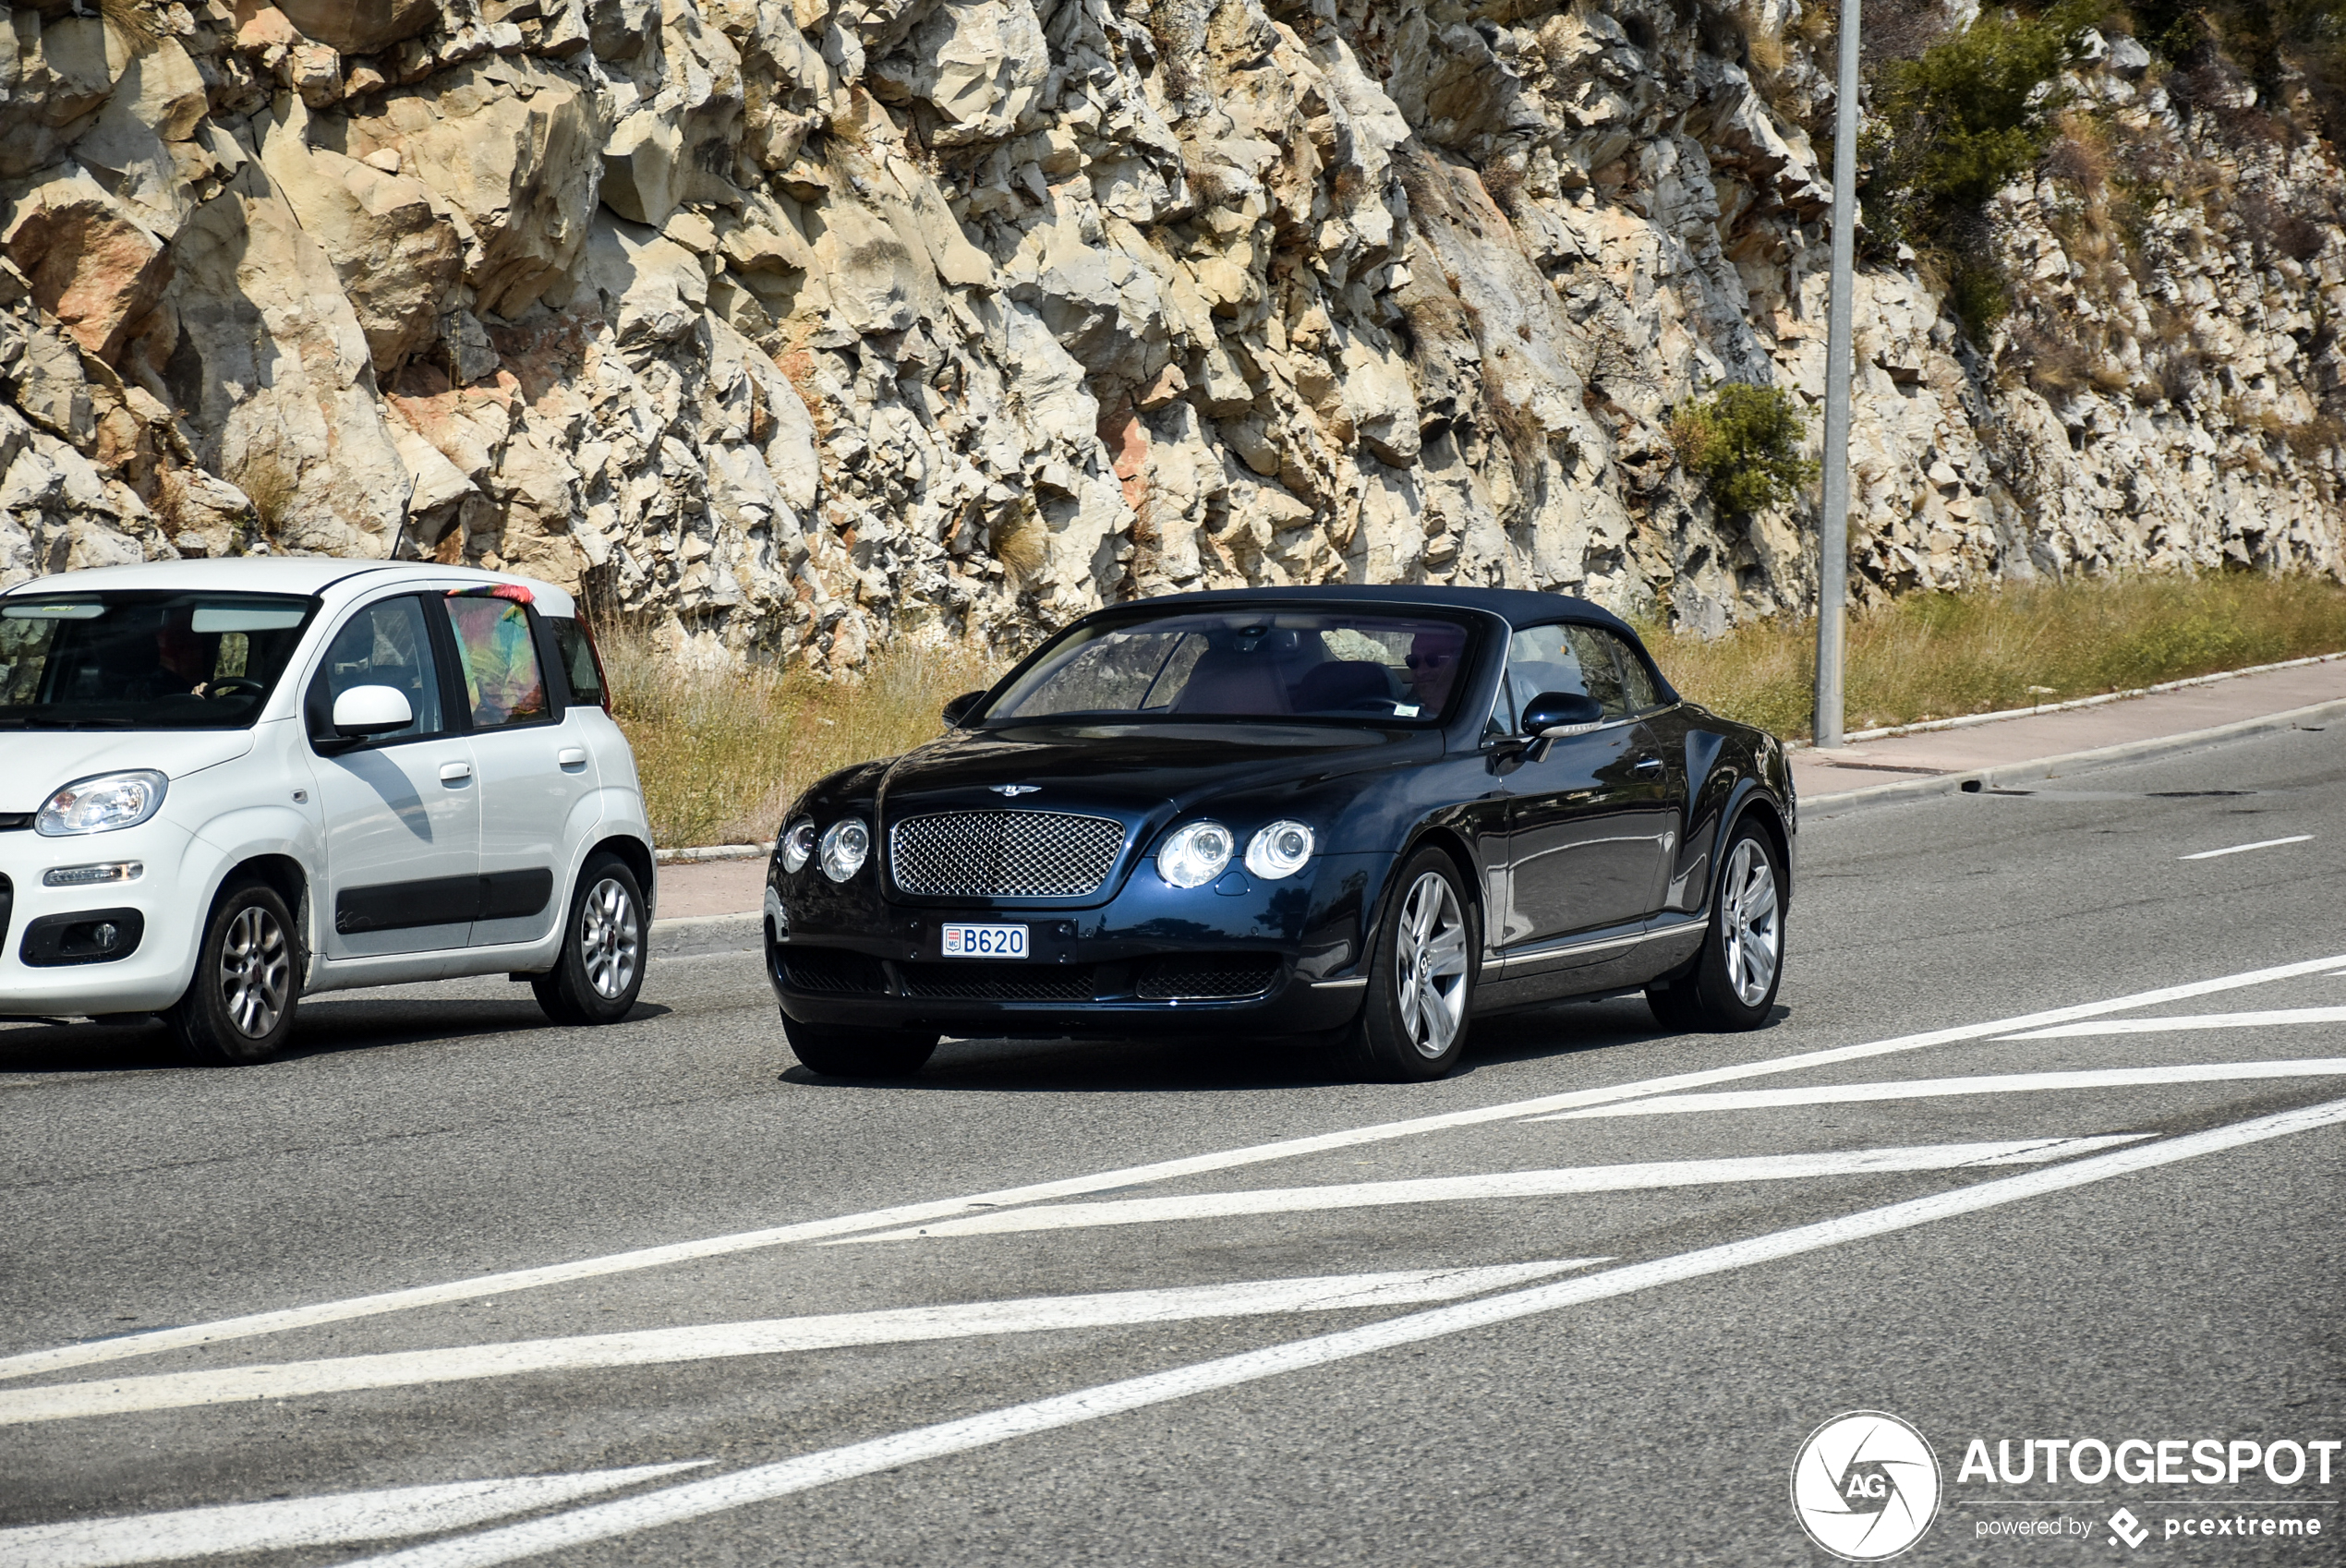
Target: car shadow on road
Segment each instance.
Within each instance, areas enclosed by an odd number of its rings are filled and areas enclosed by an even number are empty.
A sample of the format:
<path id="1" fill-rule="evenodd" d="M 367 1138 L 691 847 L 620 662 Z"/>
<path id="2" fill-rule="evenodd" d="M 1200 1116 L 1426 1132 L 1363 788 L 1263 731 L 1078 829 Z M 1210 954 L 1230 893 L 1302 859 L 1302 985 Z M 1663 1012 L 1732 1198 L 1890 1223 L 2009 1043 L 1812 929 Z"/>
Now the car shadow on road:
<path id="1" fill-rule="evenodd" d="M 919 1075 L 888 1080 L 824 1077 L 794 1065 L 779 1076 L 781 1082 L 820 1089 L 883 1087 L 927 1092 L 982 1091 L 1033 1093 L 1257 1091 L 1308 1089 L 1359 1081 L 1333 1051 L 1308 1042 L 1200 1037 L 1117 1041 L 1058 1039 L 948 1039 Z M 1566 1002 L 1476 1020 L 1463 1060 L 1451 1076 L 1453 1082 L 1499 1066 L 1573 1055 L 1672 1037 L 1675 1032 L 1659 1024 L 1641 997 Z M 1789 1017 L 1789 1008 L 1776 1007 L 1771 1024 Z"/>
<path id="2" fill-rule="evenodd" d="M 305 1000 L 297 1019 L 293 1043 L 270 1066 L 394 1046 L 423 1044 L 465 1038 L 515 1035 L 558 1029 L 527 996 L 518 1000 Z M 181 1055 L 166 1028 L 159 1021 L 110 1024 L 28 1021 L 0 1025 L 0 1076 L 171 1070 L 210 1071 Z M 671 1008 L 640 1001 L 623 1022 L 631 1024 L 668 1016 Z"/>

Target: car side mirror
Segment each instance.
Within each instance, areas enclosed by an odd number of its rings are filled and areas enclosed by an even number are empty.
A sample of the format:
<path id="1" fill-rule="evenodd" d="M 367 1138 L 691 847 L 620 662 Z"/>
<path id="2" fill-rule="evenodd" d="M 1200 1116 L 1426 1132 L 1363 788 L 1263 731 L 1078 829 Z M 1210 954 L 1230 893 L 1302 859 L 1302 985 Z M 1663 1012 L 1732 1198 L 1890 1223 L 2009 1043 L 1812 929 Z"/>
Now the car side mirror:
<path id="1" fill-rule="evenodd" d="M 1587 694 L 1553 692 L 1537 694 L 1523 711 L 1523 730 L 1535 738 L 1529 755 L 1533 762 L 1543 761 L 1555 741 L 1590 732 L 1601 727 L 1605 719 L 1600 705 Z"/>
<path id="2" fill-rule="evenodd" d="M 949 727 L 959 728 L 964 719 L 982 704 L 987 694 L 985 690 L 965 693 L 949 701 L 942 709 L 942 720 Z"/>
<path id="3" fill-rule="evenodd" d="M 389 685 L 360 685 L 341 693 L 333 706 L 331 724 L 337 736 L 347 738 L 363 738 L 390 733 L 407 728 L 414 722 L 413 710 L 405 694 Z"/>

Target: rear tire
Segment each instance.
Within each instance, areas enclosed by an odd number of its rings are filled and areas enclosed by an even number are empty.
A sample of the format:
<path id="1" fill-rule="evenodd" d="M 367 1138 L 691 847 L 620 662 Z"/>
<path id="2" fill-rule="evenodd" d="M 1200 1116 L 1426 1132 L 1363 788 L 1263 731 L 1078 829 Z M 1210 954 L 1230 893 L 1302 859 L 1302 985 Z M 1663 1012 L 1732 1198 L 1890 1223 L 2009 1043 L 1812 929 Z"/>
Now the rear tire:
<path id="1" fill-rule="evenodd" d="M 531 977 L 532 988 L 542 1009 L 554 1023 L 574 1026 L 598 1026 L 619 1022 L 634 1008 L 643 983 L 646 965 L 644 905 L 639 885 L 623 861 L 608 852 L 590 856 L 579 874 L 567 915 L 560 955 L 552 971 Z"/>
<path id="2" fill-rule="evenodd" d="M 821 1076 L 853 1079 L 884 1079 L 908 1077 L 919 1071 L 932 1055 L 940 1038 L 937 1033 L 807 1024 L 782 1015 L 783 1031 L 793 1053 L 806 1068 Z"/>
<path id="3" fill-rule="evenodd" d="M 211 1066 L 255 1065 L 272 1060 L 291 1039 L 306 958 L 292 917 L 278 892 L 262 883 L 249 880 L 230 884 L 218 897 L 204 927 L 194 973 L 184 995 L 163 1016 L 181 1050 L 195 1062 Z"/>
<path id="4" fill-rule="evenodd" d="M 1378 928 L 1368 964 L 1368 984 L 1362 1012 L 1348 1038 L 1345 1054 L 1360 1077 L 1377 1081 L 1428 1081 L 1446 1076 L 1461 1057 L 1469 1020 L 1472 987 L 1481 948 L 1477 911 L 1461 886 L 1454 862 L 1439 850 L 1427 848 L 1409 858 L 1396 879 L 1396 892 Z"/>
<path id="5" fill-rule="evenodd" d="M 1723 870 L 1713 892 L 1711 920 L 1692 969 L 1670 983 L 1648 986 L 1646 995 L 1656 1019 L 1666 1028 L 1688 1032 L 1730 1032 L 1755 1030 L 1769 1020 L 1781 982 L 1784 947 L 1781 868 L 1773 842 L 1763 828 L 1747 818 L 1738 825 L 1722 859 Z"/>

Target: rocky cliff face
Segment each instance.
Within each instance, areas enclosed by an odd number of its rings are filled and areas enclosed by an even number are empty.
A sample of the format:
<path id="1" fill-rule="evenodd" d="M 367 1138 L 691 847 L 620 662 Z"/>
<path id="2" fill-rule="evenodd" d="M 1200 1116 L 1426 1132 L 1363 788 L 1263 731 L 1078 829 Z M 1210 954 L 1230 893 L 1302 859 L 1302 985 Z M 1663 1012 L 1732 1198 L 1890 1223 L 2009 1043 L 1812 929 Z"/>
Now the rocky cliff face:
<path id="1" fill-rule="evenodd" d="M 1822 397 L 1826 182 L 1797 117 L 1826 91 L 1779 0 L 1731 13 L 1649 0 L 1422 5 L 1394 0 L 453 0 L 109 1 L 16 9 L 0 59 L 0 579 L 146 557 L 272 549 L 464 560 L 538 573 L 651 619 L 680 644 L 852 669 L 877 639 L 937 630 L 1015 645 L 1107 598 L 1184 587 L 1347 579 L 1529 585 L 1666 610 L 1699 629 L 1810 601 L 1809 512 L 1719 517 L 1674 460 L 1671 412 L 1718 380 L 1768 381 Z M 1854 586 L 1864 596 L 2039 572 L 2226 564 L 2340 572 L 2341 362 L 2329 325 L 2346 316 L 2346 183 L 2323 143 L 2244 135 L 2203 105 L 2186 115 L 2122 39 L 2074 80 L 2120 143 L 2181 168 L 2112 263 L 2087 181 L 2012 187 L 1998 199 L 1997 245 L 2024 283 L 2023 308 L 1977 354 L 1915 267 L 1875 266 L 1860 280 Z"/>

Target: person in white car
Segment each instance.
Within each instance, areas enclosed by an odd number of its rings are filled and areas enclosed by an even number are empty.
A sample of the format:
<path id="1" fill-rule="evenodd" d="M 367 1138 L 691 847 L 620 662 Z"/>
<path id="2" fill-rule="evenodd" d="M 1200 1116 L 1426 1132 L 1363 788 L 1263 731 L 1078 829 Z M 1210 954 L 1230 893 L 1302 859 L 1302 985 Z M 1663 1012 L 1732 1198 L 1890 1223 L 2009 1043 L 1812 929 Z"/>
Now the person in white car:
<path id="1" fill-rule="evenodd" d="M 569 595 L 548 584 L 463 568 L 303 558 L 153 563 L 41 577 L 0 594 L 0 1016 L 163 1016 L 188 1054 L 210 1063 L 262 1062 L 285 1046 L 302 994 L 484 972 L 527 978 L 550 1018 L 573 1025 L 617 1021 L 640 991 L 654 889 L 653 847 L 630 748 L 614 722 L 592 642 Z"/>

